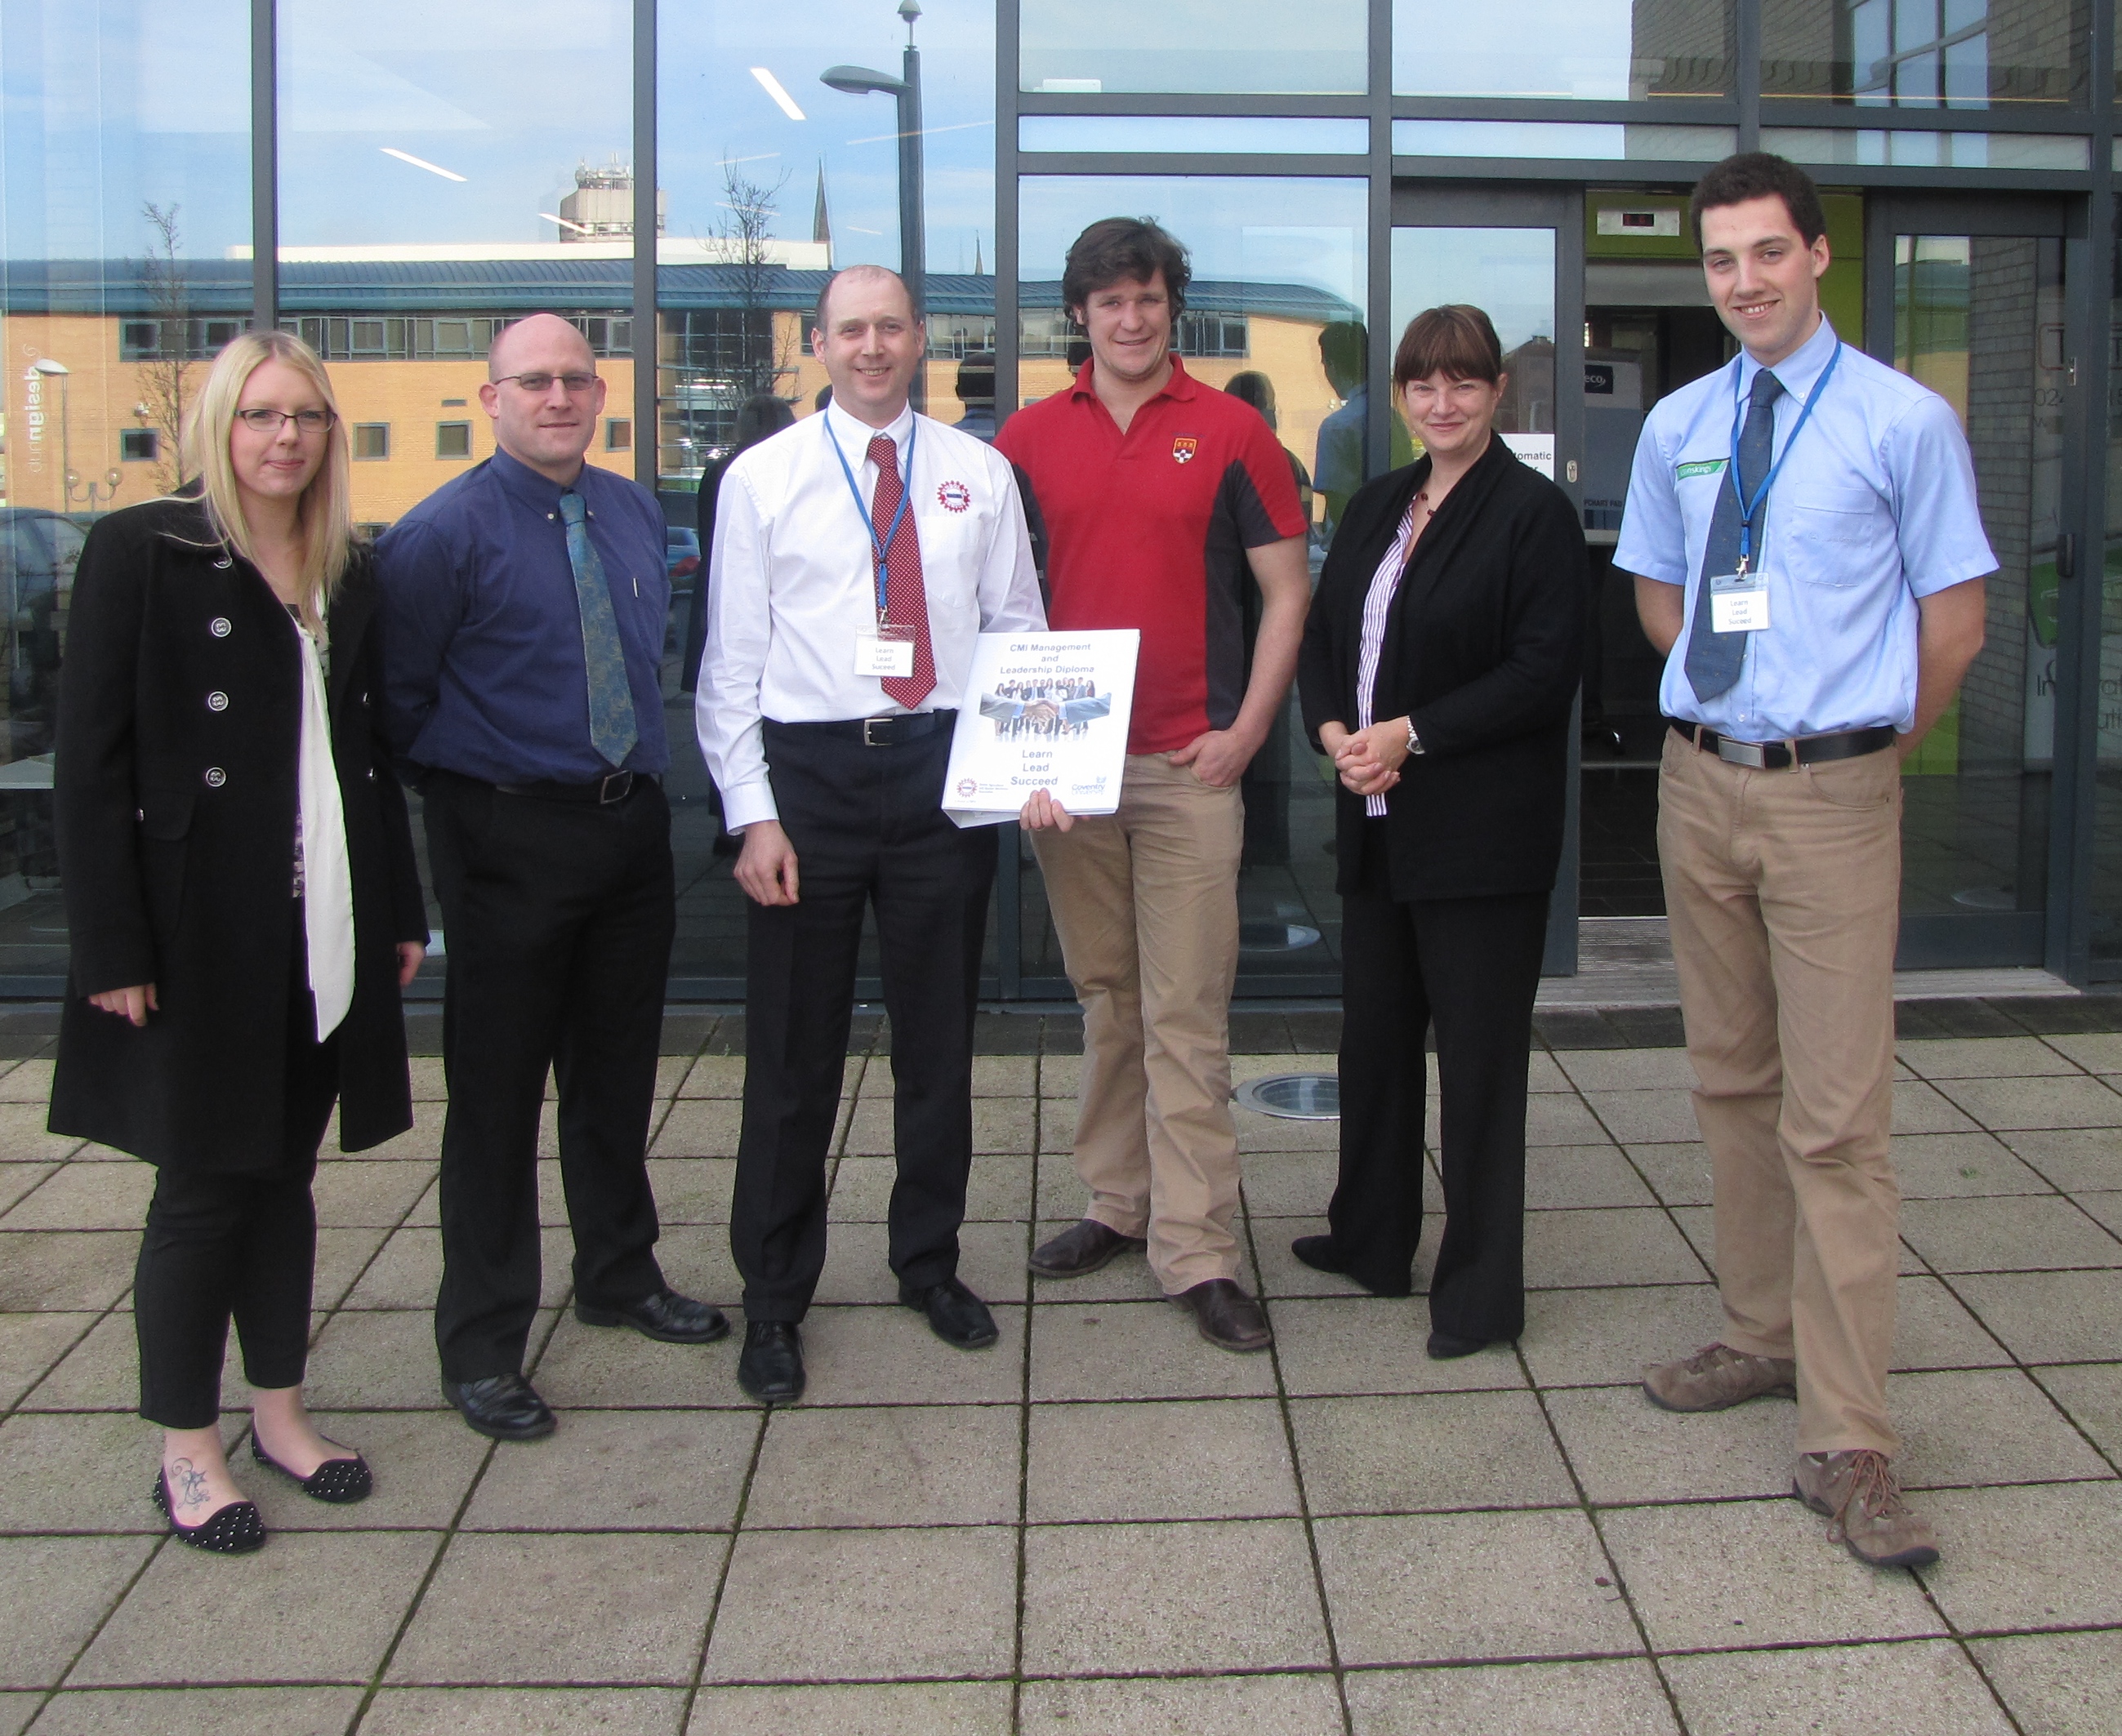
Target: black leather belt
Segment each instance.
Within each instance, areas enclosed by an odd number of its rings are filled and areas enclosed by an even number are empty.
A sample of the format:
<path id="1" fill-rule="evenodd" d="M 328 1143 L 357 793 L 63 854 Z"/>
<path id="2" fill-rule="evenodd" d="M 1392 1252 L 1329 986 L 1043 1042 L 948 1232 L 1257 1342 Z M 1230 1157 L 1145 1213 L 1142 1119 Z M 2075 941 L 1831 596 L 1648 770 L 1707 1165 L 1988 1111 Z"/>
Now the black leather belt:
<path id="1" fill-rule="evenodd" d="M 953 728 L 956 714 L 955 709 L 932 712 L 895 714 L 852 720 L 769 724 L 772 729 L 816 732 L 835 739 L 856 740 L 868 747 L 890 747 L 920 739 L 938 730 Z"/>
<path id="2" fill-rule="evenodd" d="M 1898 733 L 1890 726 L 1878 726 L 1764 743 L 1740 741 L 1694 723 L 1671 718 L 1670 728 L 1702 752 L 1713 752 L 1728 763 L 1759 769 L 1781 770 L 1797 766 L 1863 757 L 1894 744 Z"/>
<path id="3" fill-rule="evenodd" d="M 615 805 L 627 800 L 641 785 L 654 781 L 648 775 L 622 771 L 584 783 L 545 782 L 493 785 L 497 792 L 505 795 L 555 801 Z"/>

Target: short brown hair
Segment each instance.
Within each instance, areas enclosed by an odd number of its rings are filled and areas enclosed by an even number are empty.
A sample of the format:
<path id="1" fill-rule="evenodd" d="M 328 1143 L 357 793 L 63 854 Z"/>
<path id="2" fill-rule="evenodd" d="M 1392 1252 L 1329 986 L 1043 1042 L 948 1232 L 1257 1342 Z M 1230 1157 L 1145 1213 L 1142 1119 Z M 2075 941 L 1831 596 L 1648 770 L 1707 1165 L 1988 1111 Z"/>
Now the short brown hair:
<path id="1" fill-rule="evenodd" d="M 1191 274 L 1187 250 L 1152 218 L 1111 217 L 1094 222 L 1082 231 L 1068 250 L 1061 285 L 1063 309 L 1076 319 L 1092 293 L 1126 280 L 1150 283 L 1161 271 L 1175 318 L 1183 311 Z"/>
<path id="2" fill-rule="evenodd" d="M 1478 380 L 1493 385 L 1503 372 L 1500 342 L 1488 315 L 1478 307 L 1464 304 L 1447 304 L 1425 310 L 1409 322 L 1395 352 L 1391 376 L 1395 390 L 1441 371 L 1452 380 Z"/>
<path id="3" fill-rule="evenodd" d="M 1809 248 L 1825 231 L 1825 221 L 1816 184 L 1805 170 L 1778 155 L 1760 152 L 1736 154 L 1713 166 L 1698 182 L 1690 201 L 1690 218 L 1698 250 L 1702 245 L 1702 217 L 1706 210 L 1735 205 L 1770 195 L 1781 198 L 1804 244 Z"/>

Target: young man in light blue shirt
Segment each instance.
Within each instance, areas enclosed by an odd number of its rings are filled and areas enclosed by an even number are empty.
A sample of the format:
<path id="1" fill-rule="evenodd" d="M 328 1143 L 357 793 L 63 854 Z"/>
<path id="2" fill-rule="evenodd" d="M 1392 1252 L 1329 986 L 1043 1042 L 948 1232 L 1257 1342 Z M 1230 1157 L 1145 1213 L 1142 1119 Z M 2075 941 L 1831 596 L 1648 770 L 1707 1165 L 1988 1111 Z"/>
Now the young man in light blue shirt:
<path id="1" fill-rule="evenodd" d="M 1936 1561 L 1935 1537 L 1898 1491 L 1884 1389 L 1894 1336 L 1899 1197 L 1890 1155 L 1894 1024 L 1892 977 L 1900 874 L 1900 763 L 1945 710 L 1983 641 L 1984 576 L 1997 567 L 1980 521 L 1970 454 L 1954 410 L 1933 392 L 1841 342 L 1820 310 L 1818 282 L 1830 261 L 1821 207 L 1811 179 L 1779 156 L 1747 152 L 1716 166 L 1695 189 L 1692 213 L 1712 301 L 1743 348 L 1732 364 L 1661 400 L 1640 436 L 1615 564 L 1633 574 L 1644 631 L 1666 658 L 1660 706 L 1671 720 L 1660 782 L 1659 848 L 1700 1127 L 1713 1166 L 1723 1342 L 1644 1372 L 1648 1396 L 1671 1411 L 1716 1410 L 1772 1392 L 1799 1399 L 1795 1492 L 1861 1560 L 1885 1566 Z"/>

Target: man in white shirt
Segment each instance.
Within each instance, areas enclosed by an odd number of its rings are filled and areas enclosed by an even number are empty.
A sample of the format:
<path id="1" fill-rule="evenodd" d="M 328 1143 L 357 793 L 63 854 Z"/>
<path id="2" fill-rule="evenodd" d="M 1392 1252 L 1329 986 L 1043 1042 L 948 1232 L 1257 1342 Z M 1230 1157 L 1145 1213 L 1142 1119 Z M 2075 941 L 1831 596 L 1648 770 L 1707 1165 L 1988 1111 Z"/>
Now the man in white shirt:
<path id="1" fill-rule="evenodd" d="M 1043 632 L 1046 623 L 1022 506 L 1009 464 L 980 441 L 909 408 L 925 334 L 903 281 L 881 267 L 857 266 L 834 275 L 821 296 L 811 343 L 832 383 L 827 408 L 739 455 L 721 483 L 696 718 L 703 753 L 741 846 L 735 875 L 748 897 L 748 1062 L 731 1234 L 748 1322 L 738 1378 L 761 1403 L 792 1402 L 805 1384 L 800 1332 L 826 1252 L 825 1161 L 834 1123 L 865 904 L 874 904 L 885 997 L 892 1026 L 897 1177 L 890 1206 L 889 1257 L 903 1303 L 924 1314 L 940 1337 L 963 1349 L 993 1345 L 998 1333 L 988 1308 L 955 1274 L 971 1146 L 971 1032 L 996 845 L 989 829 L 961 830 L 941 812 L 952 726 L 979 632 Z"/>

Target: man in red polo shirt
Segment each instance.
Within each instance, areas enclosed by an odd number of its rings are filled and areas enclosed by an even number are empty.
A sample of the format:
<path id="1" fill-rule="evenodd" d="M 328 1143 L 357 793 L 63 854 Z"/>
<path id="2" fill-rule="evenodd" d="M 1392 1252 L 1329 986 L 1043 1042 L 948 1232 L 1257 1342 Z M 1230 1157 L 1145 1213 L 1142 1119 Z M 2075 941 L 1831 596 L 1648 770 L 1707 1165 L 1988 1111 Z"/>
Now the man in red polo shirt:
<path id="1" fill-rule="evenodd" d="M 1070 248 L 1062 284 L 1063 306 L 1088 334 L 1092 354 L 1070 389 L 1010 417 L 994 444 L 1017 468 L 1045 525 L 1053 630 L 1138 628 L 1142 633 L 1124 781 L 1117 814 L 1074 819 L 1042 794 L 1026 810 L 1068 973 L 1085 1009 L 1085 1048 L 1074 1153 L 1091 1197 L 1082 1221 L 1034 1252 L 1031 1269 L 1046 1277 L 1076 1277 L 1144 1243 L 1164 1292 L 1190 1309 L 1204 1338 L 1232 1351 L 1260 1350 L 1271 1340 L 1264 1310 L 1236 1282 L 1239 1164 L 1231 1108 L 1227 1023 L 1238 950 L 1237 880 L 1243 835 L 1239 780 L 1280 717 L 1310 597 L 1302 517 L 1288 459 L 1257 410 L 1190 377 L 1170 348 L 1190 273 L 1184 248 L 1154 222 L 1113 217 L 1090 226 Z M 1241 600 L 1255 581 L 1264 604 L 1248 670 Z"/>

